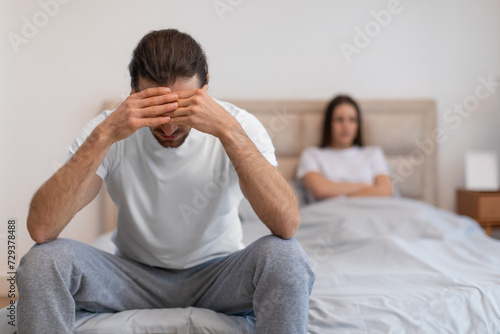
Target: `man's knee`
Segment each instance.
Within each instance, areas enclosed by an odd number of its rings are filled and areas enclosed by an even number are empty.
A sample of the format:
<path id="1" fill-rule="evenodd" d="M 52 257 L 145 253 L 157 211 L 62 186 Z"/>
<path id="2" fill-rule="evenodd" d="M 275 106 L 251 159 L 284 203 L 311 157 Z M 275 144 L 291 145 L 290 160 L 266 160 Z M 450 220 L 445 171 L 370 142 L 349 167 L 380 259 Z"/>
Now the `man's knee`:
<path id="1" fill-rule="evenodd" d="M 254 243 L 258 255 L 260 259 L 265 261 L 267 266 L 279 280 L 286 280 L 298 283 L 301 282 L 312 287 L 315 277 L 310 265 L 308 258 L 301 245 L 295 238 L 289 239 L 283 239 L 277 236 L 269 235 L 261 238 Z"/>
<path id="2" fill-rule="evenodd" d="M 60 270 L 67 264 L 71 264 L 76 256 L 75 247 L 78 243 L 77 241 L 59 238 L 49 242 L 41 244 L 35 244 L 21 259 L 17 272 L 17 276 L 18 282 L 22 282 L 26 278 L 36 276 L 43 277 L 43 273 L 47 270 L 52 270 L 56 265 Z"/>
<path id="3" fill-rule="evenodd" d="M 299 243 L 295 238 L 287 239 L 283 239 L 279 237 L 272 235 L 268 235 L 257 240 L 254 244 L 260 257 L 268 258 L 273 261 L 283 262 L 304 261 L 308 263 L 307 256 Z"/>

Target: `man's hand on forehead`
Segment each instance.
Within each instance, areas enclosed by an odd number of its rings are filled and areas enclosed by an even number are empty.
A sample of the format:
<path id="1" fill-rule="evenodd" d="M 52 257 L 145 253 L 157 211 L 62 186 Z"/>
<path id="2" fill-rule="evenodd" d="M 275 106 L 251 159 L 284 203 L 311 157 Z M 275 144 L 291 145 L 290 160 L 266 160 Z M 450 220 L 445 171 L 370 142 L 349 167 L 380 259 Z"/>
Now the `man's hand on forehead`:
<path id="1" fill-rule="evenodd" d="M 171 91 L 171 89 L 167 87 L 151 87 L 153 88 L 148 88 L 136 93 L 132 94 L 131 97 L 135 98 L 138 102 L 138 107 L 144 108 L 152 106 L 158 106 L 167 104 L 172 103 L 176 101 L 178 97 L 176 93 Z"/>
<path id="2" fill-rule="evenodd" d="M 176 100 L 177 108 L 164 114 L 170 117 L 169 124 L 173 124 L 186 125 L 194 128 L 202 132 L 210 134 L 219 137 L 232 127 L 239 124 L 228 112 L 207 93 L 208 86 L 206 85 L 199 89 L 186 90 L 172 92 L 179 98 Z"/>
<path id="3" fill-rule="evenodd" d="M 127 138 L 139 129 L 143 127 L 155 127 L 169 122 L 170 116 L 166 114 L 178 108 L 178 94 L 171 92 L 170 88 L 162 87 L 151 87 L 138 92 L 133 91 L 122 103 L 102 124 L 112 141 L 115 142 Z"/>

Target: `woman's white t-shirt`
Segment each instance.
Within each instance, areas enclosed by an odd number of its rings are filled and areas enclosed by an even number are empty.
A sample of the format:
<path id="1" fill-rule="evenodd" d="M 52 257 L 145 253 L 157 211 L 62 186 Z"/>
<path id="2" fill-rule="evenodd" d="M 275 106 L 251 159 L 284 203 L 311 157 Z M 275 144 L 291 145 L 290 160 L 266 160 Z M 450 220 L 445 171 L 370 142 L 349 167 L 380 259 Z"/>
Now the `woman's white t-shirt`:
<path id="1" fill-rule="evenodd" d="M 303 152 L 297 169 L 296 178 L 300 181 L 308 172 L 317 172 L 332 181 L 337 182 L 362 183 L 373 184 L 375 177 L 382 174 L 389 175 L 389 168 L 384 153 L 380 147 L 371 146 L 365 147 L 354 146 L 344 149 L 310 147 Z"/>

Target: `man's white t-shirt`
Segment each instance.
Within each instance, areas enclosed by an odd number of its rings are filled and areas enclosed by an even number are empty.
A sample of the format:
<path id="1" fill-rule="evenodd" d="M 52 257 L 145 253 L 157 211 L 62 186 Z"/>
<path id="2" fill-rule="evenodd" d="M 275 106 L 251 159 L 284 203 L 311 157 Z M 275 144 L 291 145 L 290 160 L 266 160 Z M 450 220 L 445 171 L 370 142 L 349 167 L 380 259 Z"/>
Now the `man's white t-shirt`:
<path id="1" fill-rule="evenodd" d="M 342 149 L 311 147 L 307 149 L 302 153 L 296 175 L 296 179 L 301 180 L 308 172 L 318 172 L 326 178 L 335 182 L 365 183 L 369 184 L 373 184 L 374 180 L 377 175 L 384 174 L 389 175 L 389 168 L 384 153 L 380 147 L 371 146 L 365 147 L 353 146 L 346 149 Z M 309 200 L 313 200 L 313 196 L 309 196 Z"/>
<path id="2" fill-rule="evenodd" d="M 112 238 L 119 254 L 151 266 L 176 269 L 188 268 L 221 256 L 227 255 L 243 248 L 241 226 L 238 214 L 238 205 L 243 197 L 236 172 L 219 139 L 192 128 L 185 142 L 179 148 L 163 148 L 147 127 L 139 130 L 130 137 L 113 144 L 97 171 L 97 175 L 106 181 L 108 192 L 118 208 L 117 228 Z M 216 101 L 238 121 L 262 154 L 273 166 L 277 166 L 273 145 L 265 129 L 255 116 L 229 103 Z M 73 155 L 97 125 L 109 116 L 112 111 L 105 111 L 86 125 L 71 147 L 68 159 Z"/>

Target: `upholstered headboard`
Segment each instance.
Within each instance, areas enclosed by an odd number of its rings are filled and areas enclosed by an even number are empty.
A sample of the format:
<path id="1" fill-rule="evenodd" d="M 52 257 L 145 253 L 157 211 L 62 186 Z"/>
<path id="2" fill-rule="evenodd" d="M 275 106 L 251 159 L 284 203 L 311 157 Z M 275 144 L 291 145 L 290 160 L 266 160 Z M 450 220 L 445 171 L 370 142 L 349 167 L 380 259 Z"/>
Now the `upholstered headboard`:
<path id="1" fill-rule="evenodd" d="M 434 101 L 425 99 L 411 100 L 401 99 L 399 100 L 359 100 L 363 121 L 362 133 L 365 145 L 376 145 L 383 148 L 393 172 L 393 181 L 402 196 L 420 200 L 436 205 L 436 155 L 437 151 L 436 134 L 436 107 Z M 287 179 L 292 180 L 302 151 L 307 147 L 319 145 L 324 110 L 328 101 L 324 100 L 227 100 L 230 102 L 252 113 L 264 124 L 274 143 L 280 171 Z M 103 109 L 115 109 L 121 101 L 114 99 L 105 102 Z M 111 209 L 105 209 L 107 225 L 113 224 L 114 214 Z"/>
<path id="2" fill-rule="evenodd" d="M 402 196 L 421 200 L 436 205 L 435 173 L 436 167 L 436 144 L 435 137 L 436 123 L 435 102 L 431 100 L 359 100 L 362 113 L 362 134 L 365 145 L 376 145 L 383 148 L 393 173 L 393 181 L 400 192 Z M 277 100 L 262 101 L 252 100 L 230 100 L 236 105 L 254 114 L 264 124 L 274 143 L 280 171 L 288 179 L 293 179 L 300 155 L 305 148 L 319 145 L 324 111 L 328 101 L 322 100 L 313 100 L 309 101 Z"/>

